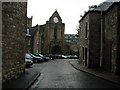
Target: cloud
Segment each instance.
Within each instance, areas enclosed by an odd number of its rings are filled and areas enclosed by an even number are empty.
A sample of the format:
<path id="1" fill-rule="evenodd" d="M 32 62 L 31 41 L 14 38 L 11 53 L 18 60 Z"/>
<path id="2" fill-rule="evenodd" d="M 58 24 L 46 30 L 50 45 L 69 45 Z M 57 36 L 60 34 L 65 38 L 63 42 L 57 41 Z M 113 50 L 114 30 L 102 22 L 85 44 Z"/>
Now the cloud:
<path id="1" fill-rule="evenodd" d="M 76 28 L 79 24 L 78 22 L 80 19 L 80 15 L 83 15 L 85 10 L 86 12 L 89 9 L 88 6 L 93 5 L 97 5 L 106 0 L 28 0 L 28 17 L 34 16 L 33 17 L 33 26 L 37 25 L 37 24 L 41 25 L 46 23 L 47 19 L 48 21 L 49 19 L 54 12 L 56 8 L 57 10 L 60 15 L 62 19 L 63 23 L 65 23 L 65 33 L 76 33 Z"/>
<path id="2" fill-rule="evenodd" d="M 120 0 L 106 0 L 106 2 L 120 2 Z"/>

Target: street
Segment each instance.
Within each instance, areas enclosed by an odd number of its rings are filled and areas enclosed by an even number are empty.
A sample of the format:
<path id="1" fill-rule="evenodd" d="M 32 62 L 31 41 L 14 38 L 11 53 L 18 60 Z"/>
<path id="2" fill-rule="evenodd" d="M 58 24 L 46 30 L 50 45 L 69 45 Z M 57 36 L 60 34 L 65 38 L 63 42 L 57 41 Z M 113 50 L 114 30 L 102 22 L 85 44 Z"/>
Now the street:
<path id="1" fill-rule="evenodd" d="M 41 72 L 41 75 L 40 76 L 36 81 L 30 88 L 30 89 L 34 89 L 35 90 L 41 88 L 115 88 L 120 86 L 117 85 L 112 83 L 97 77 L 91 75 L 84 72 L 79 71 L 72 67 L 69 63 L 70 60 L 66 59 L 67 60 L 63 59 L 64 60 L 60 59 L 56 59 L 54 60 L 50 60 L 47 62 L 40 63 L 36 63 L 31 67 L 33 68 L 28 68 L 28 70 L 32 70 L 34 72 Z"/>

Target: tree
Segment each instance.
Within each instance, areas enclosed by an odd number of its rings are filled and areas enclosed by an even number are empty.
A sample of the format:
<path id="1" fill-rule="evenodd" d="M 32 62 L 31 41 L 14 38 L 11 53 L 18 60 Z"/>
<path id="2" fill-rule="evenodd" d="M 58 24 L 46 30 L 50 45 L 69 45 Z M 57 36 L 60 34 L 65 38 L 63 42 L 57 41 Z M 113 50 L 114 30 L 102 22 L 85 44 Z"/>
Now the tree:
<path id="1" fill-rule="evenodd" d="M 80 27 L 78 26 L 76 30 L 76 36 L 79 37 Z"/>

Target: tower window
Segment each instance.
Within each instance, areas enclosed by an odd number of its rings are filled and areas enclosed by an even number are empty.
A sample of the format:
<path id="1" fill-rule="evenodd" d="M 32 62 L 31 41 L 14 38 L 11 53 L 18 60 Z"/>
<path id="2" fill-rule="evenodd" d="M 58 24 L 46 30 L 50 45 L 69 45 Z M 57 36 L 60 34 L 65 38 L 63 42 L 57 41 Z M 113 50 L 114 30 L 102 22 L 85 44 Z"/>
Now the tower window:
<path id="1" fill-rule="evenodd" d="M 86 22 L 85 31 L 85 38 L 87 38 L 88 30 L 88 22 Z"/>
<path id="2" fill-rule="evenodd" d="M 54 39 L 57 39 L 57 26 L 55 26 L 54 31 Z"/>

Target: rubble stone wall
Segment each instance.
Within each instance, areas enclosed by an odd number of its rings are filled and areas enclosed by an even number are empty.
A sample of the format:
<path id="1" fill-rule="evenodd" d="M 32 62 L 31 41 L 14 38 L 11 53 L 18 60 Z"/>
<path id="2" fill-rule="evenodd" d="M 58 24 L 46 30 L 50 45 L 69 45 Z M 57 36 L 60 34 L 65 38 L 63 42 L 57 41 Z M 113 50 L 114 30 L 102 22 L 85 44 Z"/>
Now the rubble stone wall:
<path id="1" fill-rule="evenodd" d="M 26 33 L 25 35 L 26 30 L 27 16 L 27 2 L 3 2 L 2 5 L 2 73 L 3 75 L 2 80 L 4 84 L 7 81 L 12 79 L 13 78 L 17 78 L 24 72 L 25 68 L 25 39 Z"/>
<path id="2" fill-rule="evenodd" d="M 111 72 L 116 72 L 116 68 L 119 72 L 120 74 L 120 69 L 117 68 L 120 66 L 120 65 L 119 61 L 118 63 L 119 59 L 120 58 L 118 58 L 120 53 L 119 50 L 119 44 L 120 46 L 119 42 L 119 38 L 120 34 L 119 29 L 119 21 L 120 13 L 119 15 L 120 10 L 120 6 L 119 8 L 120 3 L 119 3 L 115 5 L 106 13 L 105 18 L 105 40 L 108 40 L 112 42 L 111 53 L 112 54 L 111 57 Z"/>

